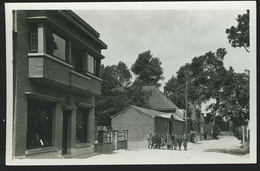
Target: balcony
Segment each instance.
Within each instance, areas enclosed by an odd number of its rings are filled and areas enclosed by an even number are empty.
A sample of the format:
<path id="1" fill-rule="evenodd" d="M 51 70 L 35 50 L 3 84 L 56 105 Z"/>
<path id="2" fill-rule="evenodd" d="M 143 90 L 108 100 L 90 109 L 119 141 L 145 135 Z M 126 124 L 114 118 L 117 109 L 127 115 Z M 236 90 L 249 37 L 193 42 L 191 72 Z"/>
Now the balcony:
<path id="1" fill-rule="evenodd" d="M 46 80 L 62 85 L 64 85 L 76 90 L 83 91 L 95 96 L 100 95 L 101 95 L 101 79 L 97 77 L 90 74 L 89 74 L 84 75 L 73 71 L 73 66 L 54 57 L 44 53 L 30 53 L 28 54 L 29 60 L 29 76 L 30 80 L 36 80 L 44 82 L 48 82 Z"/>

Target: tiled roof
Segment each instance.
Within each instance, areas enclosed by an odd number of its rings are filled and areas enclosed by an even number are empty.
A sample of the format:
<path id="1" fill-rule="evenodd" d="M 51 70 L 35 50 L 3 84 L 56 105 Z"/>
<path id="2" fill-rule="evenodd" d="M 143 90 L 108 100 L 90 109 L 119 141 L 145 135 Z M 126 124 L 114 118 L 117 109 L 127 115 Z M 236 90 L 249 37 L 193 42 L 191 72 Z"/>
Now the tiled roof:
<path id="1" fill-rule="evenodd" d="M 144 108 L 131 105 L 131 106 L 128 107 L 117 114 L 111 117 L 112 118 L 113 118 L 128 110 L 128 109 L 132 107 L 133 108 L 138 111 L 141 112 L 141 113 L 153 118 L 157 117 L 169 119 L 170 119 L 172 115 L 174 120 L 185 122 L 184 121 L 184 120 L 182 116 L 179 112 L 173 113 L 167 113 L 161 112 L 154 110 Z"/>
<path id="2" fill-rule="evenodd" d="M 150 105 L 152 109 L 179 109 L 176 105 L 163 94 L 157 87 L 153 86 L 144 86 L 142 87 L 145 92 L 147 92 L 152 91 L 152 95 L 149 98 Z"/>

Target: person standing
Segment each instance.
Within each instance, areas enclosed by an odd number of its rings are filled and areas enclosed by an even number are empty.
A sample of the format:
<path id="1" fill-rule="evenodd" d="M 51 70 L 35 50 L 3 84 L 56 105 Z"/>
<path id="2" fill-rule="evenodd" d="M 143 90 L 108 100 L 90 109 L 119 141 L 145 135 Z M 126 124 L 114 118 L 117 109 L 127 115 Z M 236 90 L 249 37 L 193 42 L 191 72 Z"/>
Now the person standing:
<path id="1" fill-rule="evenodd" d="M 156 134 L 154 133 L 152 137 L 152 147 L 150 148 L 154 149 L 156 145 Z"/>
<path id="2" fill-rule="evenodd" d="M 170 149 L 171 147 L 171 136 L 169 134 L 167 137 L 167 149 Z"/>
<path id="3" fill-rule="evenodd" d="M 173 149 L 174 141 L 174 134 L 172 132 L 171 139 L 171 149 Z"/>
<path id="4" fill-rule="evenodd" d="M 177 140 L 178 138 L 176 134 L 174 137 L 174 150 L 177 150 L 177 144 L 178 144 Z"/>
<path id="5" fill-rule="evenodd" d="M 180 136 L 179 134 L 178 138 L 177 142 L 178 140 L 179 150 L 181 150 L 182 140 L 181 134 Z"/>
<path id="6" fill-rule="evenodd" d="M 152 147 L 152 135 L 153 134 L 149 133 L 148 142 L 148 148 L 151 149 Z"/>
<path id="7" fill-rule="evenodd" d="M 188 138 L 184 133 L 183 142 L 184 150 L 187 151 L 187 146 Z"/>
<path id="8" fill-rule="evenodd" d="M 166 135 L 162 134 L 161 139 L 161 146 L 164 147 L 165 143 L 165 136 Z"/>
<path id="9" fill-rule="evenodd" d="M 159 134 L 157 138 L 157 148 L 160 149 L 161 143 L 161 135 Z"/>

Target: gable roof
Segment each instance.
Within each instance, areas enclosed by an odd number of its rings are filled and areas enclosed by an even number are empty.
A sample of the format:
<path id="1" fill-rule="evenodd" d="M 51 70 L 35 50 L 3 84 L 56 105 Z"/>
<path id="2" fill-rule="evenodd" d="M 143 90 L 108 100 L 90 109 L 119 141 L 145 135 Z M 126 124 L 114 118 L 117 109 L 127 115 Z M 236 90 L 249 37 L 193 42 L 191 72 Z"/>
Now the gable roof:
<path id="1" fill-rule="evenodd" d="M 169 99 L 155 86 L 144 86 L 142 87 L 143 91 L 147 92 L 151 91 L 152 93 L 153 94 L 149 96 L 149 101 L 151 108 L 156 110 L 157 109 L 165 110 L 170 109 L 168 110 L 175 109 L 180 109 Z"/>
<path id="2" fill-rule="evenodd" d="M 167 113 L 161 112 L 154 110 L 143 108 L 135 106 L 132 106 L 133 108 L 153 118 L 158 117 L 165 118 L 169 119 L 171 117 L 171 113 Z"/>
<path id="3" fill-rule="evenodd" d="M 173 113 L 167 113 L 161 112 L 154 110 L 144 108 L 131 105 L 115 115 L 110 118 L 112 119 L 116 117 L 121 114 L 122 114 L 130 108 L 133 108 L 139 112 L 148 116 L 152 118 L 158 117 L 162 118 L 171 119 L 169 118 L 174 117 L 172 118 L 179 121 L 183 121 L 184 123 L 183 117 L 181 117 L 181 114 Z"/>

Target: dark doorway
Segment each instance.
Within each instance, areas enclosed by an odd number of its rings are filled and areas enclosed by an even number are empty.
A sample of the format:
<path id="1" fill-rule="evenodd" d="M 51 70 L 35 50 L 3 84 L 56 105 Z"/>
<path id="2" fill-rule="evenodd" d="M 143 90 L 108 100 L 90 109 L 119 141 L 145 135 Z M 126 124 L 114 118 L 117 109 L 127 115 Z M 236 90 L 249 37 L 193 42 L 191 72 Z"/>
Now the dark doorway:
<path id="1" fill-rule="evenodd" d="M 65 111 L 67 110 L 63 111 L 63 127 L 62 142 L 62 154 L 67 154 L 68 143 L 67 139 L 68 141 L 68 117 L 70 116 L 68 116 L 70 113 L 70 111 Z"/>
<path id="2" fill-rule="evenodd" d="M 169 134 L 172 135 L 172 122 L 169 122 Z"/>

